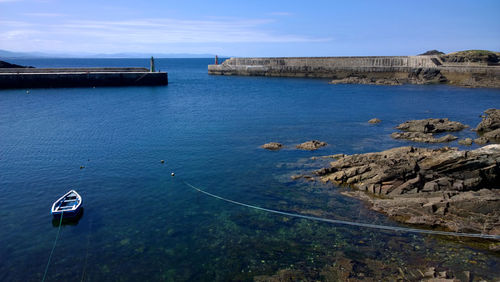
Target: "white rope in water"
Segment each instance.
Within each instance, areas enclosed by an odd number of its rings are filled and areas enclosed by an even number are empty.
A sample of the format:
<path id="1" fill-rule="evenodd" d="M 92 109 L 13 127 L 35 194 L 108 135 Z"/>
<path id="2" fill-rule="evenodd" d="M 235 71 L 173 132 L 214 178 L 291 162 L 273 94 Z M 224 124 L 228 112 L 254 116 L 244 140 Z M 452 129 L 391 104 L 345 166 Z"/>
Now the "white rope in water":
<path id="1" fill-rule="evenodd" d="M 50 253 L 48 261 L 46 265 L 42 281 L 43 282 L 45 281 L 46 277 L 49 267 L 54 251 L 59 238 L 60 233 L 62 224 L 64 211 L 62 211 L 60 217 L 59 225 L 58 228 L 56 236 Z"/>
<path id="2" fill-rule="evenodd" d="M 300 218 L 317 221 L 338 224 L 377 229 L 400 232 L 417 233 L 423 234 L 438 235 L 462 237 L 476 238 L 500 240 L 500 235 L 495 235 L 475 233 L 464 233 L 441 231 L 420 229 L 401 227 L 381 225 L 364 223 L 330 219 L 286 212 L 270 209 L 243 203 L 228 199 L 222 197 L 205 191 L 196 187 L 185 181 L 182 181 L 188 186 L 195 190 L 211 197 L 237 205 L 246 207 L 271 213 Z"/>

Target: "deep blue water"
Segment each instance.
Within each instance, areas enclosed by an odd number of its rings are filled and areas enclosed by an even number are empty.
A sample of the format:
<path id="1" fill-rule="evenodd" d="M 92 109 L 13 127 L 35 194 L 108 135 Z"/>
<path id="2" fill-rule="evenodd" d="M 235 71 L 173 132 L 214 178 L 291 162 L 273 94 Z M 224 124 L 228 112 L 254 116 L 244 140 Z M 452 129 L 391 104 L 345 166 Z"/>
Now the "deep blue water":
<path id="1" fill-rule="evenodd" d="M 37 89 L 0 90 L 0 281 L 41 281 L 58 228 L 51 218 L 50 205 L 61 195 L 70 189 L 76 189 L 84 199 L 84 214 L 76 224 L 63 225 L 47 275 L 47 280 L 81 281 L 126 280 L 248 280 L 257 275 L 271 275 L 284 268 L 304 270 L 319 279 L 321 270 L 343 256 L 362 265 L 369 259 L 391 264 L 389 271 L 425 269 L 429 265 L 457 272 L 468 270 L 478 277 L 493 279 L 499 277 L 500 259 L 498 255 L 457 241 L 430 236 L 401 234 L 292 219 L 236 206 L 204 196 L 185 185 L 184 181 L 224 197 L 269 208 L 346 220 L 394 225 L 400 225 L 366 208 L 362 202 L 342 196 L 337 188 L 314 183 L 291 181 L 290 175 L 315 170 L 319 165 L 308 159 L 313 156 L 341 153 L 363 153 L 407 145 L 424 145 L 390 139 L 396 125 L 407 120 L 434 117 L 446 117 L 475 127 L 480 121 L 480 114 L 486 109 L 500 106 L 500 89 L 470 89 L 445 86 L 415 86 L 329 85 L 325 79 L 307 79 L 209 76 L 206 69 L 213 59 L 157 59 L 157 67 L 169 72 L 169 85 L 158 87 L 124 87 Z M 17 59 L 10 62 L 41 67 L 149 66 L 148 59 Z M 294 145 L 312 139 L 323 140 L 330 145 L 315 152 L 293 150 Z M 258 147 L 270 141 L 281 142 L 288 147 L 278 152 L 269 152 Z M 474 132 L 466 130 L 456 134 L 461 138 L 475 136 Z M 366 122 L 373 117 L 381 118 L 382 124 L 370 125 Z M 458 146 L 456 140 L 448 145 Z"/>

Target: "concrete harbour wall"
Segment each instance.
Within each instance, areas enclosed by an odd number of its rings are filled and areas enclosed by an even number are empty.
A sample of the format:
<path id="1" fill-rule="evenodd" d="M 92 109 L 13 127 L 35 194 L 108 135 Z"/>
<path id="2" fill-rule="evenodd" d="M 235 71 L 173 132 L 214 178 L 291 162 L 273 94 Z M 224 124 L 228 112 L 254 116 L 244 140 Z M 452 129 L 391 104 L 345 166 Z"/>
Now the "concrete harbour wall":
<path id="1" fill-rule="evenodd" d="M 0 70 L 0 88 L 33 88 L 42 87 L 46 88 L 59 87 L 82 87 L 105 86 L 137 86 L 168 85 L 168 76 L 166 72 L 149 72 L 149 70 L 144 68 L 71 68 L 49 69 L 27 68 L 6 68 Z"/>
<path id="2" fill-rule="evenodd" d="M 219 75 L 275 76 L 292 77 L 314 77 L 319 78 L 342 79 L 352 77 L 360 77 L 372 79 L 395 79 L 404 83 L 426 83 L 425 79 L 415 79 L 414 74 L 420 70 L 435 70 L 447 78 L 439 80 L 452 84 L 466 86 L 500 87 L 500 66 L 489 66 L 485 64 L 477 63 L 456 65 L 452 63 L 445 63 L 437 56 L 373 56 L 369 57 L 298 57 L 276 58 L 231 58 L 218 65 L 208 65 L 208 74 Z M 434 83 L 438 80 L 428 80 L 429 83 Z"/>

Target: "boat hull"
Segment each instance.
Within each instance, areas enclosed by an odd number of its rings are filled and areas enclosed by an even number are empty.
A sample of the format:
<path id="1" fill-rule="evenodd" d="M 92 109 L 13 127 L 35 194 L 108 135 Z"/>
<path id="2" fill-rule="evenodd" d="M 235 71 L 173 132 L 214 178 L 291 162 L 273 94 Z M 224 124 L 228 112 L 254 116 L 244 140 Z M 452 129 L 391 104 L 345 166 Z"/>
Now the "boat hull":
<path id="1" fill-rule="evenodd" d="M 80 206 L 74 210 L 68 211 L 62 211 L 52 212 L 53 217 L 58 218 L 59 218 L 62 216 L 65 218 L 73 217 L 77 217 L 80 213 L 82 208 L 80 204 Z"/>
<path id="2" fill-rule="evenodd" d="M 65 218 L 69 218 L 78 216 L 81 210 L 82 206 L 82 198 L 75 190 L 71 190 L 53 203 L 51 210 L 51 214 L 56 218 L 64 217 Z"/>

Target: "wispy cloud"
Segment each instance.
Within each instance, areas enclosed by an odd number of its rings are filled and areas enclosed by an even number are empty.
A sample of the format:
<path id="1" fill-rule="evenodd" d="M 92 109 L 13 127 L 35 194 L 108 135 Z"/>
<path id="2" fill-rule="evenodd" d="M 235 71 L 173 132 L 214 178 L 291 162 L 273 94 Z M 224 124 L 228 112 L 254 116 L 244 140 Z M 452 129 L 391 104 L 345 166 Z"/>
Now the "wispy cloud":
<path id="1" fill-rule="evenodd" d="M 66 16 L 64 14 L 54 13 L 25 13 L 22 15 L 32 17 L 62 17 Z"/>
<path id="2" fill-rule="evenodd" d="M 269 13 L 269 15 L 274 16 L 292 16 L 293 14 L 293 13 L 281 11 L 282 12 L 273 12 Z"/>
<path id="3" fill-rule="evenodd" d="M 329 41 L 331 38 L 323 38 L 311 37 L 298 34 L 284 34 L 272 31 L 269 27 L 275 21 L 270 19 L 220 19 L 198 20 L 184 20 L 168 18 L 152 19 L 139 19 L 108 21 L 96 20 L 73 20 L 62 17 L 55 21 L 41 23 L 12 21 L 4 21 L 0 29 L 0 48 L 4 48 L 19 44 L 29 44 L 28 39 L 49 42 L 63 42 L 64 48 L 70 48 L 78 50 L 83 47 L 94 49 L 85 51 L 99 51 L 113 45 L 115 50 L 119 47 L 123 50 L 130 50 L 134 48 L 146 49 L 148 45 L 159 46 L 169 44 L 248 43 L 281 43 L 304 42 L 318 42 Z M 42 17 L 58 17 L 58 14 L 37 13 L 36 15 Z"/>

